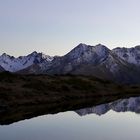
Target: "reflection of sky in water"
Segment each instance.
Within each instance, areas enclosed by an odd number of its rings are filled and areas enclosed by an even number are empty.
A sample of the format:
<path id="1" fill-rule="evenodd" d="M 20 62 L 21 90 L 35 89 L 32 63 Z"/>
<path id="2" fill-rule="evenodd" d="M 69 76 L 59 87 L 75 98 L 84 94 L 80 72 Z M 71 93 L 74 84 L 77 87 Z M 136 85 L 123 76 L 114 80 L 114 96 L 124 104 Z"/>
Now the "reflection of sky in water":
<path id="1" fill-rule="evenodd" d="M 12 124 L 8 126 L 0 126 L 0 136 L 2 140 L 95 140 L 120 140 L 118 139 L 127 140 L 139 140 L 140 120 L 140 115 L 138 115 L 134 113 L 129 112 L 123 113 L 117 113 L 113 111 L 109 111 L 109 112 L 101 116 L 100 117 L 94 114 L 88 115 L 81 117 L 79 115 L 74 112 L 69 112 L 61 113 L 54 115 L 48 115 L 35 118 L 28 120 L 27 120 Z"/>

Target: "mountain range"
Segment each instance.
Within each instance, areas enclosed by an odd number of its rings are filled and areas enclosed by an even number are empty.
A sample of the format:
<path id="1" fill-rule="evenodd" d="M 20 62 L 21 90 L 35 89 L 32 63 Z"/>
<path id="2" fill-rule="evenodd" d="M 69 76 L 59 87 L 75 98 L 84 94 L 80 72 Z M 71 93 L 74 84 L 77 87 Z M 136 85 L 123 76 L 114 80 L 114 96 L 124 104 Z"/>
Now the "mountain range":
<path id="1" fill-rule="evenodd" d="M 110 80 L 121 83 L 131 83 L 135 84 L 136 83 L 140 83 L 140 46 L 138 46 L 131 48 L 116 48 L 111 50 L 105 46 L 101 44 L 94 46 L 83 44 L 81 43 L 64 56 L 54 56 L 54 57 L 40 53 L 34 52 L 26 56 L 19 56 L 18 58 L 14 58 L 16 57 L 5 54 L 5 53 L 0 56 L 0 71 L 6 71 L 23 74 L 55 74 L 62 75 L 66 74 L 81 75 L 90 75 L 95 76 L 99 78 Z"/>

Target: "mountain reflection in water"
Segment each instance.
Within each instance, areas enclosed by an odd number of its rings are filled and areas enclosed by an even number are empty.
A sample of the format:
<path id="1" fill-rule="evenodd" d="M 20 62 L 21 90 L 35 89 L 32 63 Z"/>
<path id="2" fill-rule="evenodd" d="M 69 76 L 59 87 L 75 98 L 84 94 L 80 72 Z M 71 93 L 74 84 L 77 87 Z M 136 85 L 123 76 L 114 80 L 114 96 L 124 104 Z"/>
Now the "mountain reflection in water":
<path id="1" fill-rule="evenodd" d="M 88 108 L 78 110 L 74 111 L 81 116 L 84 116 L 88 114 L 95 114 L 100 116 L 107 113 L 108 111 L 112 110 L 116 112 L 128 112 L 126 111 L 134 112 L 139 114 L 140 112 L 140 97 L 132 97 L 128 99 L 120 99 L 116 101 L 109 103 L 104 104 L 96 106 L 95 106 Z"/>
<path id="2" fill-rule="evenodd" d="M 110 110 L 113 110 L 117 112 L 124 112 L 129 111 L 137 113 L 140 113 L 140 97 L 125 97 L 120 99 L 120 97 L 116 96 L 111 96 L 113 97 L 108 96 L 106 97 L 99 98 L 99 97 L 91 99 L 80 100 L 78 101 L 76 100 L 70 103 L 65 103 L 67 104 L 61 103 L 63 104 L 58 103 L 54 104 L 41 104 L 35 105 L 21 106 L 11 107 L 10 109 L 3 111 L 4 110 L 0 110 L 0 125 L 8 125 L 22 120 L 29 119 L 39 116 L 50 114 L 55 114 L 60 112 L 73 111 L 74 111 L 81 116 L 83 116 L 89 114 L 93 114 L 102 115 L 106 113 Z M 83 108 L 85 109 L 80 109 Z"/>
<path id="3" fill-rule="evenodd" d="M 140 113 L 140 97 L 133 97 L 126 99 L 120 99 L 109 101 L 107 100 L 101 104 L 91 104 L 95 107 L 77 110 L 82 106 L 73 106 L 70 108 L 77 111 L 67 111 L 70 106 L 66 106 L 63 108 L 59 108 L 58 104 L 49 110 L 46 105 L 44 108 L 35 106 L 27 108 L 28 107 L 22 108 L 15 108 L 15 110 L 8 111 L 0 115 L 0 123 L 5 125 L 7 126 L 0 125 L 0 134 L 1 140 L 139 140 L 140 120 L 140 116 L 132 112 Z M 125 113 L 116 113 L 119 112 L 124 112 L 126 111 L 130 111 Z M 50 115 L 42 115 L 46 113 Z M 98 116 L 98 115 L 106 114 L 102 116 Z M 86 117 L 80 117 L 84 115 Z M 85 114 L 92 114 L 88 115 Z M 30 120 L 23 120 L 28 119 Z"/>

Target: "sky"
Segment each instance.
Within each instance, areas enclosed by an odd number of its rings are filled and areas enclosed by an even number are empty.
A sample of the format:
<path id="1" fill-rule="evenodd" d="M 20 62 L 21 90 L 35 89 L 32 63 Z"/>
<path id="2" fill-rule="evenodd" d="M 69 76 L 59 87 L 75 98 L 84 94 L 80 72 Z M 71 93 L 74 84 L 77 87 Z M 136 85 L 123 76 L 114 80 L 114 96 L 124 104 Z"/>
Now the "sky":
<path id="1" fill-rule="evenodd" d="M 133 47 L 140 44 L 140 0 L 0 0 L 0 54 L 5 53 L 16 56 L 29 54 L 34 51 L 43 52 L 50 55 L 64 55 L 80 43 L 84 43 L 90 45 L 103 44 L 111 49 L 117 47 Z"/>

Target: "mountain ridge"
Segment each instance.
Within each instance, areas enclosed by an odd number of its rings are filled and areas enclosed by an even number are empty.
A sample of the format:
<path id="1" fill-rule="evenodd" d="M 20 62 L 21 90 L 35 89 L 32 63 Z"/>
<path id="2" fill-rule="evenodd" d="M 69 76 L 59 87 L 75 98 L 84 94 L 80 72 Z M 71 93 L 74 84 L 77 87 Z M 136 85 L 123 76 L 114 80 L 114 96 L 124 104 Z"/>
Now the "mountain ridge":
<path id="1" fill-rule="evenodd" d="M 20 56 L 16 58 L 12 56 L 5 54 L 1 55 L 0 58 L 0 64 L 6 71 L 15 72 L 23 74 L 57 74 L 59 75 L 64 74 L 85 75 L 91 75 L 95 76 L 99 78 L 125 83 L 140 83 L 140 46 L 138 46 L 131 48 L 115 48 L 111 50 L 105 46 L 101 44 L 100 44 L 93 46 L 80 43 L 80 44 L 63 56 L 52 57 L 48 55 L 41 53 L 34 52 L 26 56 Z"/>

